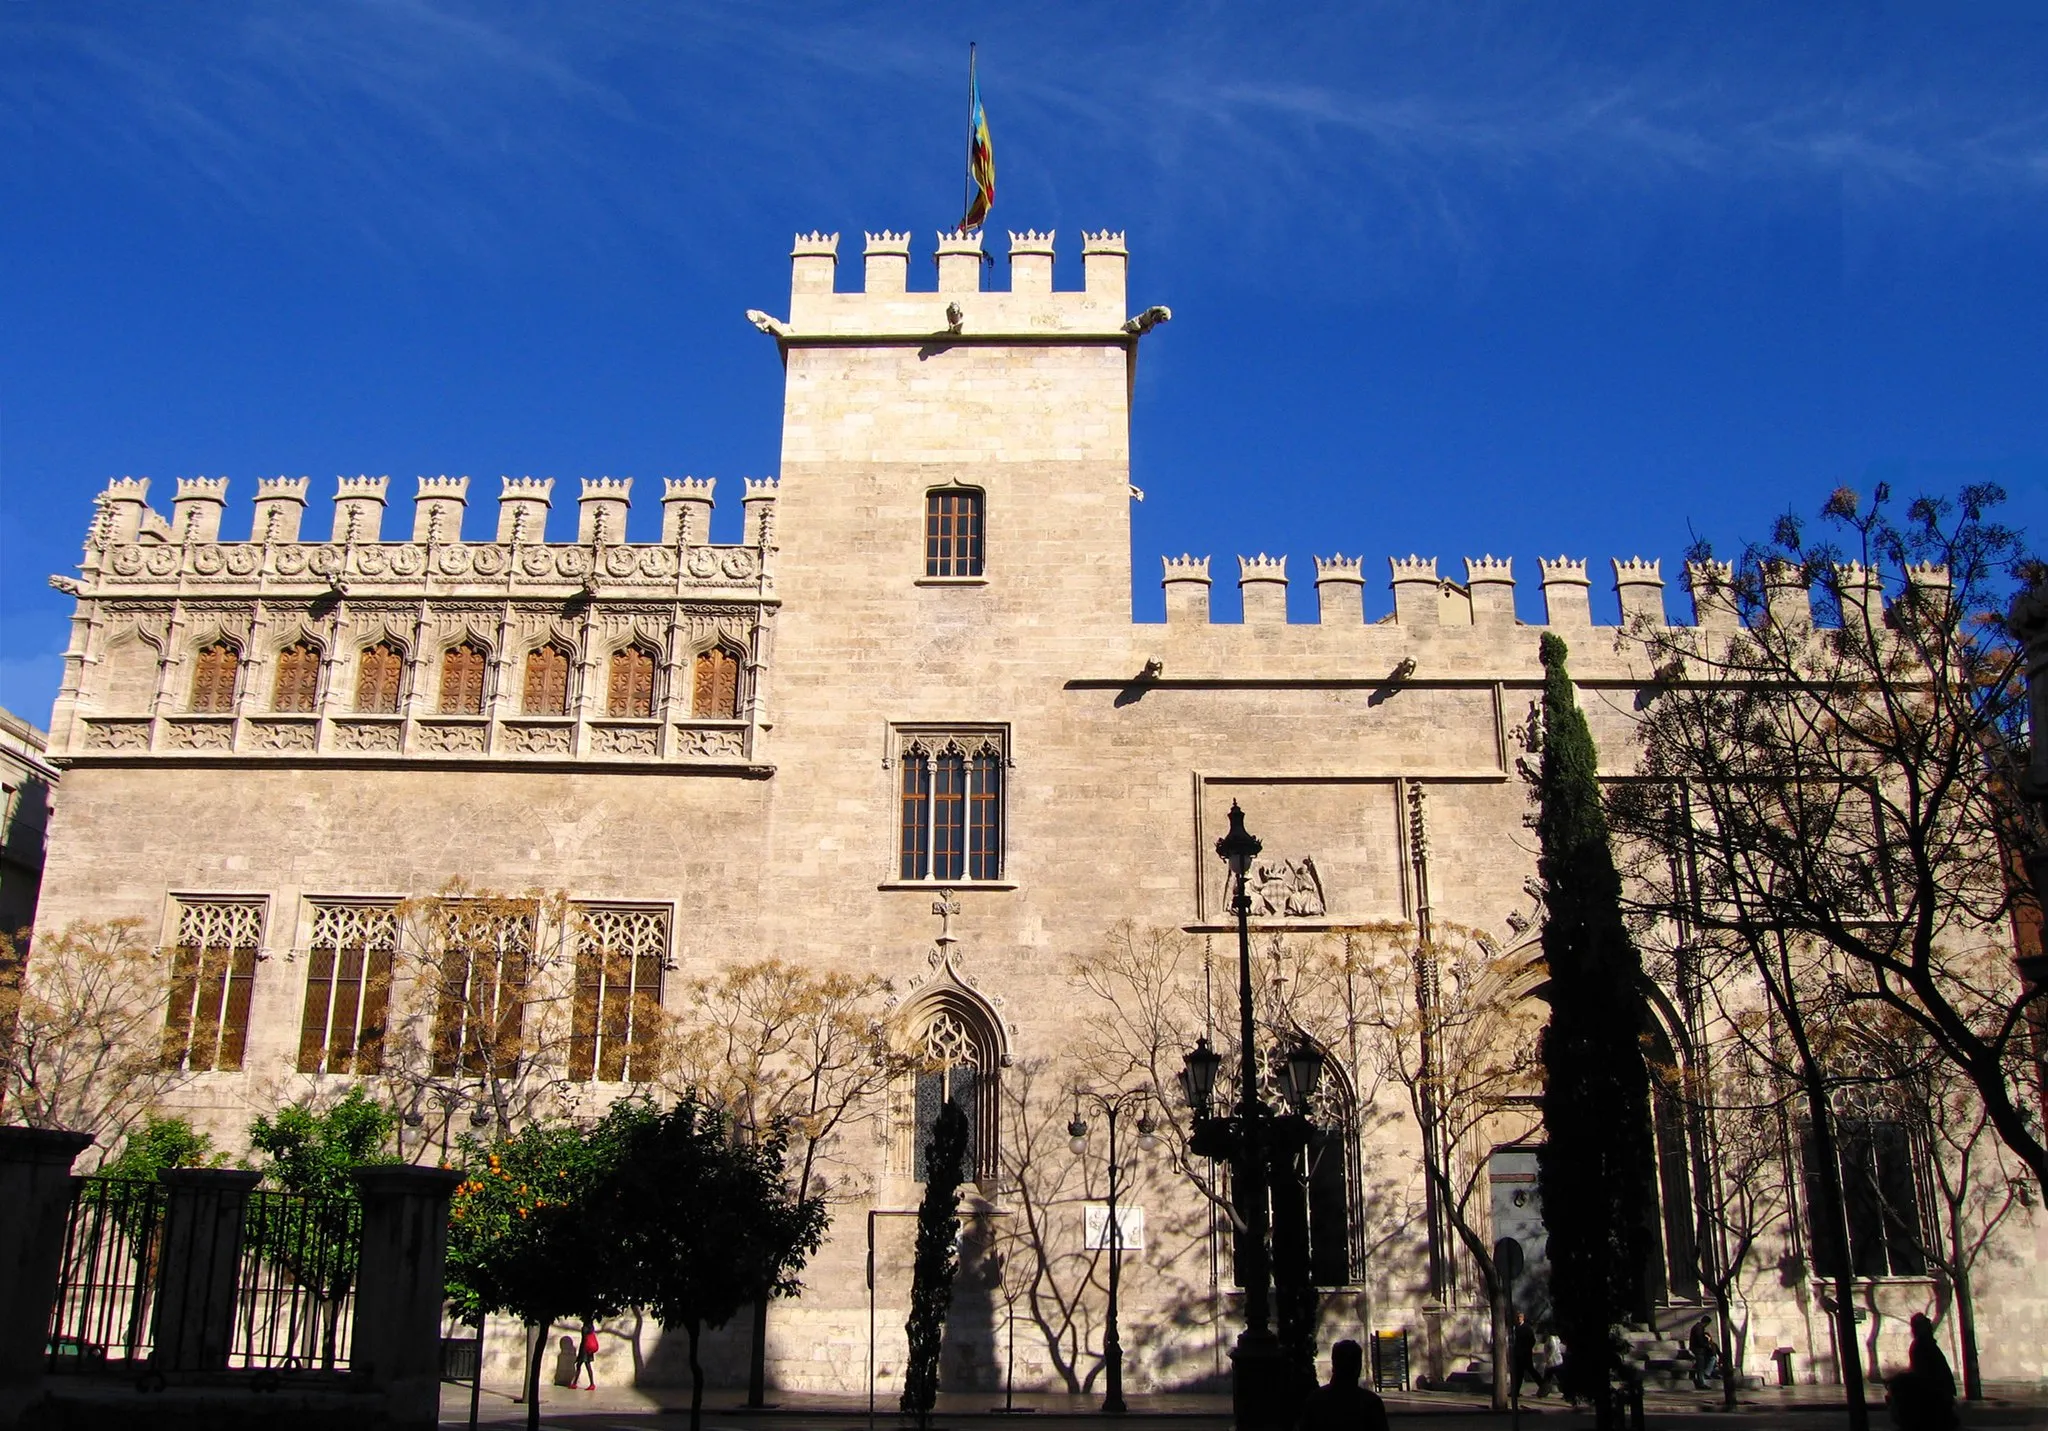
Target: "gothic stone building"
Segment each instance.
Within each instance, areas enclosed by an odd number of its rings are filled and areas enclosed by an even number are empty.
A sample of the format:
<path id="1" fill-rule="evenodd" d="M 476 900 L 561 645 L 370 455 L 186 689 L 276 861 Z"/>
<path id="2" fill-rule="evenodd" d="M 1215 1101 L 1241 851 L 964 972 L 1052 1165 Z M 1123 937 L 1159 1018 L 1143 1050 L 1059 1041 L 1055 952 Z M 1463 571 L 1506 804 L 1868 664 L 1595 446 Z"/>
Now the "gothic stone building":
<path id="1" fill-rule="evenodd" d="M 574 541 L 548 539 L 551 480 L 505 479 L 494 525 L 468 511 L 468 478 L 421 478 L 409 526 L 388 516 L 386 478 L 341 479 L 329 535 L 301 531 L 306 479 L 259 481 L 253 523 L 225 515 L 226 479 L 182 479 L 168 518 L 147 506 L 147 481 L 115 480 L 100 499 L 75 590 L 74 631 L 49 736 L 67 798 L 48 856 L 40 923 L 135 915 L 167 951 L 166 1055 L 190 1071 L 169 1098 L 233 1147 L 257 1111 L 346 1082 L 389 906 L 459 877 L 504 890 L 563 890 L 637 957 L 609 963 L 580 998 L 662 997 L 733 960 L 771 955 L 887 978 L 907 1028 L 975 1105 L 982 1196 L 991 1220 L 1015 1215 L 1002 1079 L 1029 1066 L 1056 1090 L 1084 1019 L 1072 971 L 1118 925 L 1178 931 L 1207 953 L 1227 1001 L 1236 945 L 1214 844 L 1235 801 L 1266 844 L 1253 917 L 1260 945 L 1437 917 L 1528 947 L 1532 856 L 1515 734 L 1539 690 L 1538 629 L 1518 619 L 1510 561 L 1394 558 L 1390 601 L 1371 595 L 1360 559 L 1316 558 L 1317 621 L 1287 619 L 1288 559 L 1238 557 L 1242 623 L 1211 621 L 1209 558 L 1166 559 L 1164 624 L 1133 622 L 1128 418 L 1139 347 L 1165 310 L 1130 315 L 1122 234 L 1085 234 L 1081 291 L 1054 289 L 1052 235 L 1012 235 L 1009 291 L 985 290 L 979 238 L 941 237 L 936 291 L 910 291 L 908 234 L 868 235 L 860 283 L 841 282 L 836 234 L 797 239 L 787 320 L 751 313 L 786 369 L 780 477 L 746 481 L 742 541 L 711 543 L 712 480 L 668 479 L 659 542 L 626 540 L 630 480 L 583 481 Z M 1367 1199 L 1363 1180 L 1414 1181 L 1416 1125 L 1346 1104 L 1362 1074 L 1333 1049 L 1345 1158 L 1315 1212 L 1331 1333 L 1409 1328 L 1418 1371 L 1452 1372 L 1481 1351 L 1483 1312 L 1415 1202 Z M 802 1299 L 775 1308 L 768 1363 L 782 1386 L 860 1391 L 874 1326 L 884 1396 L 900 1375 L 908 1228 L 884 1216 L 916 1205 L 915 1126 L 932 1101 L 904 1093 L 881 1123 L 836 1148 L 842 1198 Z M 1155 1160 L 1133 1184 L 1155 1231 L 1121 1280 L 1134 1385 L 1191 1384 L 1224 1367 L 1233 1299 L 1213 1217 Z M 1540 563 L 1546 624 L 1570 638 L 1575 679 L 1607 759 L 1626 763 L 1641 656 L 1591 621 L 1585 561 Z M 1819 1285 L 1776 1259 L 1800 1240 L 1797 1215 L 1743 1287 L 1747 1369 L 1769 1375 L 1779 1347 L 1803 1381 L 1835 1374 Z M 2031 1209 L 2009 1224 L 1979 1288 L 1990 1376 L 2048 1371 L 2041 1276 L 2048 1222 Z M 1924 1264 L 1874 1226 L 1869 1350 L 1899 1360 L 1905 1314 L 1938 1301 Z M 1666 1139 L 1666 1326 L 1697 1314 L 1685 1138 Z M 1496 1229 L 1540 1239 L 1527 1151 L 1493 1156 L 1478 1213 Z M 947 1374 L 990 1383 L 1001 1371 L 1000 1291 Z M 1657 563 L 1613 562 L 1624 615 L 1668 619 Z M 1057 1385 L 1058 1359 L 1019 1307 L 1017 1382 Z M 586 1045 L 568 1072 L 595 1107 L 632 1071 Z M 1096 1368 L 1100 1284 L 1083 1295 L 1080 1372 Z M 1081 1248 L 1078 1204 L 1055 1208 L 1044 1236 Z M 873 1228 L 883 1242 L 872 1314 L 862 1269 Z"/>

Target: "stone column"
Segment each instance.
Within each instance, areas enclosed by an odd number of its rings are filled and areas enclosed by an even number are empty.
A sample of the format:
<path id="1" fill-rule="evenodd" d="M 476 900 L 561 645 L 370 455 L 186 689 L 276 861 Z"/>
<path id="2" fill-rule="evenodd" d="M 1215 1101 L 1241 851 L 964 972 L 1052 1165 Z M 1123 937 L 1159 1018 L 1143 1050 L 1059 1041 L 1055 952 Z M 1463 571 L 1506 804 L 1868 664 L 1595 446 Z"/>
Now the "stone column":
<path id="1" fill-rule="evenodd" d="M 162 1171 L 158 1179 L 167 1189 L 160 1268 L 153 1320 L 154 1357 L 158 1368 L 169 1371 L 217 1371 L 225 1368 L 232 1340 L 243 1226 L 249 1197 L 260 1177 L 258 1172 L 235 1169 L 178 1168 Z"/>
<path id="2" fill-rule="evenodd" d="M 449 1204 L 462 1175 L 452 1170 L 398 1164 L 357 1169 L 355 1175 L 364 1203 L 361 1250 L 356 1283 L 351 1371 L 386 1393 L 390 1426 L 397 1428 L 435 1428 L 439 1419 L 440 1335 Z"/>
<path id="3" fill-rule="evenodd" d="M 74 1183 L 70 1170 L 74 1158 L 93 1141 L 89 1135 L 65 1130 L 0 1127 L 0 1254 L 0 1420 L 9 1423 L 40 1380 Z"/>

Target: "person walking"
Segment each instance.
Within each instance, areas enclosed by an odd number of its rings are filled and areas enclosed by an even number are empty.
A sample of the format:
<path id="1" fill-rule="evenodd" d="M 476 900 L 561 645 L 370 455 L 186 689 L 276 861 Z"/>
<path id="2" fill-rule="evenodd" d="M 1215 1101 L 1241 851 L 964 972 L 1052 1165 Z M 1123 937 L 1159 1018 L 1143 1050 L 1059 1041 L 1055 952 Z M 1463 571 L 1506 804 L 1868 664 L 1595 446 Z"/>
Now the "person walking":
<path id="1" fill-rule="evenodd" d="M 1384 1402 L 1376 1393 L 1360 1384 L 1363 1368 L 1363 1348 L 1356 1340 L 1338 1341 L 1331 1350 L 1331 1380 L 1310 1394 L 1300 1424 L 1301 1431 L 1390 1431 Z"/>
<path id="2" fill-rule="evenodd" d="M 1563 1361 L 1563 1349 L 1561 1341 L 1554 1330 L 1546 1333 L 1538 1343 L 1534 1363 L 1538 1396 L 1548 1396 L 1556 1388 Z"/>
<path id="3" fill-rule="evenodd" d="M 1534 1364 L 1536 1344 L 1535 1332 L 1525 1313 L 1517 1311 L 1511 1334 L 1512 1401 L 1518 1405 L 1525 1379 L 1536 1381 L 1540 1389 L 1541 1381 Z"/>
<path id="4" fill-rule="evenodd" d="M 1915 1424 L 1930 1431 L 1946 1431 L 1958 1424 L 1955 1407 L 1956 1385 L 1952 1370 L 1934 1334 L 1934 1324 L 1925 1313 L 1916 1313 L 1910 1318 L 1909 1369 L 1915 1385 L 1911 1399 L 1919 1418 Z"/>
<path id="5" fill-rule="evenodd" d="M 1693 1363 L 1693 1380 L 1696 1388 L 1703 1390 L 1707 1388 L 1719 1372 L 1719 1354 L 1711 1333 L 1710 1318 L 1703 1316 L 1693 1325 L 1687 1346 Z"/>
<path id="6" fill-rule="evenodd" d="M 576 1369 L 570 1385 L 573 1390 L 587 1373 L 589 1384 L 582 1389 L 595 1390 L 594 1360 L 600 1348 L 600 1340 L 592 1319 L 584 1318 L 577 1354 Z"/>

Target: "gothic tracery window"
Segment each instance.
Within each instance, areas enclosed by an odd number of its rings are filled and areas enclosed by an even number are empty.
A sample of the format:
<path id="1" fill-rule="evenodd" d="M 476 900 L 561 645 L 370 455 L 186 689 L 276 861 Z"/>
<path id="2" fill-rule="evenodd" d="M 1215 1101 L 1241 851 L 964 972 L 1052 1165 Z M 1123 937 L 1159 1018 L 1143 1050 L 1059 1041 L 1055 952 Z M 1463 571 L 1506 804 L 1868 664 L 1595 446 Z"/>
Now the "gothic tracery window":
<path id="1" fill-rule="evenodd" d="M 389 906 L 328 903 L 315 905 L 298 1063 L 300 1073 L 375 1073 L 381 1069 L 393 963 L 397 942 L 397 911 Z"/>
<path id="2" fill-rule="evenodd" d="M 242 1068 L 248 1032 L 251 994 L 261 939 L 264 907 L 260 900 L 191 900 L 179 905 L 176 941 L 171 952 L 171 979 L 162 1052 L 165 1067 L 196 1071 L 234 1071 Z"/>
<path id="3" fill-rule="evenodd" d="M 1844 1100 L 1832 1122 L 1848 1238 L 1845 1258 L 1840 1232 L 1818 1214 L 1826 1203 L 1820 1187 L 1821 1162 L 1819 1142 L 1810 1124 L 1802 1132 L 1802 1162 L 1815 1271 L 1832 1279 L 1844 1270 L 1855 1277 L 1926 1276 L 1926 1222 L 1923 1216 L 1921 1164 L 1908 1127 L 1881 1100 L 1871 1099 L 1861 1105 Z"/>
<path id="4" fill-rule="evenodd" d="M 455 901 L 440 912 L 439 950 L 429 975 L 434 985 L 435 1015 L 432 1039 L 432 1064 L 435 1075 L 509 1073 L 524 1055 L 525 1018 L 537 913 L 532 907 L 507 908 L 501 901 Z"/>
<path id="5" fill-rule="evenodd" d="M 396 714 L 399 708 L 404 665 L 404 657 L 391 643 L 382 641 L 364 647 L 359 656 L 355 708 L 356 712 L 366 714 Z"/>
<path id="6" fill-rule="evenodd" d="M 959 1106 L 968 1120 L 967 1175 L 970 1179 L 985 1181 L 994 1178 L 997 1165 L 997 1061 L 994 1034 L 979 1011 L 951 998 L 934 1004 L 913 1051 L 918 1064 L 915 1076 L 911 1158 L 913 1175 L 920 1183 L 927 1178 L 926 1153 L 941 1107 L 949 1100 Z"/>
<path id="7" fill-rule="evenodd" d="M 1004 755 L 992 735 L 964 743 L 960 738 L 906 740 L 901 750 L 899 800 L 899 876 L 905 880 L 996 880 L 1002 876 Z"/>
<path id="8" fill-rule="evenodd" d="M 722 646 L 714 646 L 696 656 L 693 665 L 692 716 L 698 719 L 739 719 L 739 703 L 740 660 L 737 654 Z"/>
<path id="9" fill-rule="evenodd" d="M 670 918 L 663 908 L 598 908 L 582 909 L 576 944 L 576 978 L 569 1052 L 569 1077 L 573 1080 L 632 1081 L 652 1076 L 653 1043 L 661 1017 L 661 982 L 668 951 Z"/>
<path id="10" fill-rule="evenodd" d="M 983 496 L 979 490 L 963 487 L 935 489 L 927 493 L 925 576 L 929 577 L 980 577 L 983 573 Z"/>
<path id="11" fill-rule="evenodd" d="M 224 640 L 217 640 L 197 650 L 189 709 L 193 713 L 231 713 L 234 709 L 240 655 L 233 645 Z"/>
<path id="12" fill-rule="evenodd" d="M 321 654 L 318 648 L 306 641 L 299 641 L 285 647 L 278 653 L 272 706 L 275 711 L 285 713 L 311 713 L 317 708 Z"/>
<path id="13" fill-rule="evenodd" d="M 651 718 L 653 714 L 654 686 L 656 659 L 651 651 L 636 644 L 621 649 L 612 655 L 610 662 L 607 714 L 612 718 Z"/>
<path id="14" fill-rule="evenodd" d="M 525 665 L 522 711 L 525 715 L 562 716 L 567 714 L 571 663 L 569 652 L 558 644 L 548 643 L 528 653 Z"/>
<path id="15" fill-rule="evenodd" d="M 466 641 L 446 649 L 443 655 L 439 706 L 439 713 L 446 715 L 481 715 L 483 710 L 488 662 L 486 654 L 476 643 Z"/>

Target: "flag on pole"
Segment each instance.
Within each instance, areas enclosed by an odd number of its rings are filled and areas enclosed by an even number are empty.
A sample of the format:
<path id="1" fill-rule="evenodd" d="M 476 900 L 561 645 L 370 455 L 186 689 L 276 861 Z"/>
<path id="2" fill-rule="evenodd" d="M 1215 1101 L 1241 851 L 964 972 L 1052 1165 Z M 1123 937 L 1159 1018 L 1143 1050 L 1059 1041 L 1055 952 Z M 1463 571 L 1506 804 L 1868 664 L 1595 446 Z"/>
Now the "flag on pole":
<path id="1" fill-rule="evenodd" d="M 995 187 L 995 173 L 990 135 L 978 88 L 974 45 L 970 43 L 970 94 L 965 209 L 959 227 L 963 232 L 980 229 L 992 205 Z"/>

